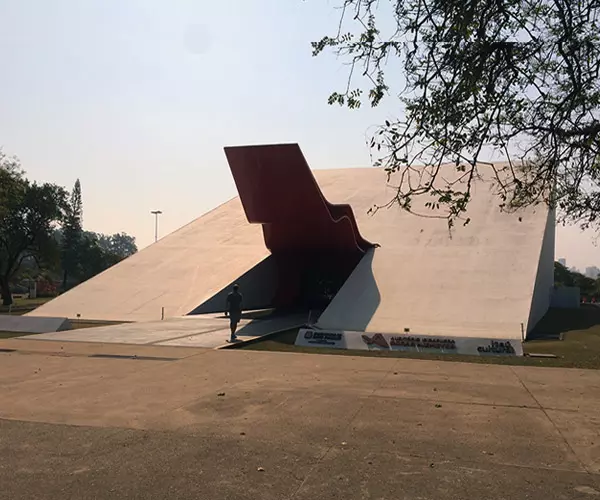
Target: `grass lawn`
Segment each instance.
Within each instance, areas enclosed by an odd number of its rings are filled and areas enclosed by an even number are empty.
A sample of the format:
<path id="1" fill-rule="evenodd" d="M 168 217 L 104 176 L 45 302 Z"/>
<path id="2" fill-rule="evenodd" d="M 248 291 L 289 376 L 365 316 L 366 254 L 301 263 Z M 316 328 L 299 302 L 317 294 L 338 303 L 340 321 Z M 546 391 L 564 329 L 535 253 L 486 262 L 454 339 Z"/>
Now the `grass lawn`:
<path id="1" fill-rule="evenodd" d="M 525 342 L 523 346 L 526 354 L 554 354 L 557 358 L 510 357 L 488 357 L 442 354 L 407 353 L 388 351 L 357 351 L 337 349 L 305 347 L 298 347 L 294 345 L 298 329 L 294 329 L 271 336 L 259 341 L 238 346 L 237 348 L 255 350 L 328 354 L 352 356 L 365 356 L 405 358 L 495 364 L 600 369 L 600 307 L 592 309 L 584 307 L 578 310 L 550 310 L 533 332 L 538 339 Z M 559 338 L 562 333 L 563 341 Z"/>

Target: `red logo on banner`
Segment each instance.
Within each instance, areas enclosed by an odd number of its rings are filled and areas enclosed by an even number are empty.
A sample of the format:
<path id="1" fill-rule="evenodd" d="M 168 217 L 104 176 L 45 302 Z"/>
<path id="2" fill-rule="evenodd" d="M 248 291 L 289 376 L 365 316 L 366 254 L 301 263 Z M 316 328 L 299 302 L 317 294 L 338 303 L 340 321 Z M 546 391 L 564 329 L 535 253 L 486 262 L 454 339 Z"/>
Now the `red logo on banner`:
<path id="1" fill-rule="evenodd" d="M 366 335 L 362 335 L 362 338 L 365 343 L 366 344 L 370 346 L 371 345 L 375 345 L 384 348 L 389 349 L 389 345 L 386 340 L 382 334 L 376 334 L 371 337 L 370 337 Z"/>

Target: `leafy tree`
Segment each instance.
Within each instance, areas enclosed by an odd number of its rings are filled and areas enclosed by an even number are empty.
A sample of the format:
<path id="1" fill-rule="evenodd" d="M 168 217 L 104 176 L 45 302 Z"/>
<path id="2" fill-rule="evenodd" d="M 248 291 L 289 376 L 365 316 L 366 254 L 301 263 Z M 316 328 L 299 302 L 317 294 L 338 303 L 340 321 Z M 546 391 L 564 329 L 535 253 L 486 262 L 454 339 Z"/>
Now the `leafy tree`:
<path id="1" fill-rule="evenodd" d="M 560 286 L 579 287 L 581 295 L 589 298 L 593 297 L 598 298 L 600 297 L 600 279 L 595 280 L 575 271 L 570 270 L 558 262 L 554 262 L 554 274 L 555 286 Z"/>
<path id="2" fill-rule="evenodd" d="M 593 279 L 579 273 L 573 273 L 574 285 L 580 288 L 581 294 L 585 297 L 595 297 L 597 293 L 596 280 Z"/>
<path id="3" fill-rule="evenodd" d="M 63 275 L 62 289 L 67 290 L 69 276 L 73 277 L 77 274 L 80 257 L 80 247 L 82 242 L 83 232 L 83 212 L 80 181 L 77 179 L 74 186 L 66 211 L 62 235 L 61 252 Z"/>
<path id="4" fill-rule="evenodd" d="M 106 235 L 99 233 L 85 231 L 80 249 L 80 279 L 84 281 L 104 271 L 137 251 L 135 243 L 135 238 L 124 233 L 119 233 L 112 235 Z"/>
<path id="5" fill-rule="evenodd" d="M 397 195 L 390 201 L 414 213 L 413 199 L 423 196 L 430 208 L 441 208 L 450 226 L 464 217 L 474 181 L 481 175 L 493 180 L 503 210 L 544 203 L 558 207 L 562 221 L 575 221 L 586 227 L 600 223 L 600 3 L 596 0 L 388 0 L 343 0 L 338 32 L 313 43 L 314 55 L 330 48 L 349 63 L 348 86 L 330 96 L 329 102 L 356 108 L 365 100 L 374 107 L 386 99 L 395 99 L 397 117 L 379 126 L 370 143 L 375 155 L 375 164 L 385 167 L 389 174 L 397 173 Z M 506 162 L 481 162 L 492 157 L 503 158 Z"/>
<path id="6" fill-rule="evenodd" d="M 4 306 L 13 303 L 9 283 L 16 276 L 25 259 L 32 258 L 40 265 L 56 260 L 58 255 L 56 242 L 53 236 L 54 226 L 62 220 L 66 201 L 66 194 L 63 188 L 52 184 L 42 184 L 32 183 L 25 179 L 19 165 L 18 160 L 0 156 L 0 218 L 0 292 Z"/>
<path id="7" fill-rule="evenodd" d="M 104 251 L 112 254 L 122 259 L 130 256 L 137 252 L 137 246 L 135 242 L 135 238 L 125 233 L 116 233 L 112 235 L 106 235 L 98 234 L 98 242 Z"/>
<path id="8" fill-rule="evenodd" d="M 555 286 L 568 286 L 570 287 L 575 286 L 575 281 L 572 272 L 565 266 L 558 262 L 554 262 L 554 276 Z"/>
<path id="9" fill-rule="evenodd" d="M 81 266 L 80 271 L 80 277 L 83 282 L 102 272 L 118 262 L 117 258 L 104 250 L 100 243 L 98 235 L 92 232 L 85 232 L 80 251 L 80 262 Z"/>
<path id="10" fill-rule="evenodd" d="M 8 157 L 0 147 L 0 222 L 7 216 L 11 200 L 20 193 L 23 188 L 23 173 L 19 161 L 16 157 Z"/>

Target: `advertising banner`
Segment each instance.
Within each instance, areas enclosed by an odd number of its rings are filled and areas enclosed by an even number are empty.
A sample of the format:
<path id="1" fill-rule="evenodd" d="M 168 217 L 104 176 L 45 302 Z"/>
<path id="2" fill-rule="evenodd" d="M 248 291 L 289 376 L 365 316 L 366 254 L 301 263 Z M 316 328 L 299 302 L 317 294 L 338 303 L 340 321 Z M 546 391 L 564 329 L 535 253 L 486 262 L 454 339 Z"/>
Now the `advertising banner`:
<path id="1" fill-rule="evenodd" d="M 514 339 L 499 339 L 460 337 L 445 337 L 422 335 L 412 333 L 402 334 L 389 334 L 343 331 L 330 331 L 315 329 L 304 328 L 299 331 L 294 345 L 312 347 L 322 347 L 358 350 L 383 350 L 409 352 L 442 353 L 488 356 L 523 356 L 522 343 Z"/>

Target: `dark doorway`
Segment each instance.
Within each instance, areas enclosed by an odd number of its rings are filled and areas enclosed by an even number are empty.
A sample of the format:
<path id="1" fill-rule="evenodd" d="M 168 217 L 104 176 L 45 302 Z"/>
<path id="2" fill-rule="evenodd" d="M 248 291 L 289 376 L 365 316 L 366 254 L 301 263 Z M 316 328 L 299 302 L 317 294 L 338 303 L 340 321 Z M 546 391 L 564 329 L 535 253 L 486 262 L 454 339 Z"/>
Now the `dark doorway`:
<path id="1" fill-rule="evenodd" d="M 300 252 L 271 255 L 234 281 L 240 284 L 246 309 L 274 309 L 280 312 L 296 311 L 323 311 L 341 288 L 363 256 L 361 254 L 324 251 L 313 252 Z M 231 288 L 231 283 L 188 314 L 199 314 L 223 312 L 225 304 L 225 299 Z"/>

